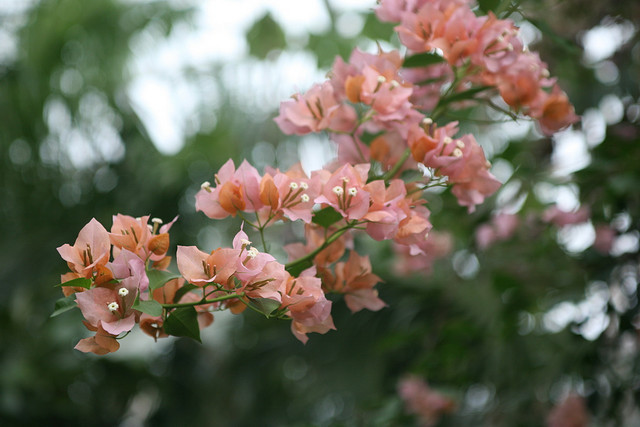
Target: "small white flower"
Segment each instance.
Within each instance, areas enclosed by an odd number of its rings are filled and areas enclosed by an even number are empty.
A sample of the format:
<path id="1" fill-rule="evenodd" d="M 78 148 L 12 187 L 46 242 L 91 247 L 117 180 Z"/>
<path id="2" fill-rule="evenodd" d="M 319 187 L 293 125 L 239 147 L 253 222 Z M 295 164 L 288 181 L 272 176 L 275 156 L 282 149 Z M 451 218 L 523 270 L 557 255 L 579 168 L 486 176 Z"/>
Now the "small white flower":
<path id="1" fill-rule="evenodd" d="M 455 148 L 452 153 L 454 157 L 462 157 L 463 153 L 459 148 Z"/>
<path id="2" fill-rule="evenodd" d="M 302 202 L 305 203 L 309 201 L 310 199 L 308 195 L 306 194 L 302 194 L 300 197 Z"/>
<path id="3" fill-rule="evenodd" d="M 252 247 L 250 247 L 247 251 L 247 257 L 252 258 L 252 259 L 256 257 L 259 253 L 259 252 L 256 248 Z"/>
<path id="4" fill-rule="evenodd" d="M 386 82 L 386 78 L 383 76 L 381 75 L 377 77 L 377 81 L 380 83 L 382 83 Z"/>
<path id="5" fill-rule="evenodd" d="M 332 190 L 334 194 L 338 195 L 339 196 L 343 194 L 343 188 L 339 186 L 335 186 Z"/>
<path id="6" fill-rule="evenodd" d="M 152 223 L 157 224 L 161 224 L 163 223 L 162 219 L 158 218 L 153 218 L 151 221 Z"/>
<path id="7" fill-rule="evenodd" d="M 298 188 L 298 184 L 294 182 L 291 182 L 289 185 L 290 189 L 293 189 L 294 190 Z"/>
<path id="8" fill-rule="evenodd" d="M 356 196 L 358 191 L 357 190 L 355 187 L 350 187 L 348 191 L 349 195 L 354 196 Z"/>
<path id="9" fill-rule="evenodd" d="M 430 125 L 434 122 L 433 121 L 431 118 L 427 117 L 426 117 L 422 120 L 422 124 L 425 125 Z"/>
<path id="10" fill-rule="evenodd" d="M 118 294 L 122 297 L 126 297 L 129 293 L 128 289 L 124 288 L 120 288 L 118 291 Z"/>
<path id="11" fill-rule="evenodd" d="M 307 190 L 308 188 L 308 184 L 305 182 L 301 182 L 300 184 L 300 188 L 304 189 L 302 190 Z"/>
<path id="12" fill-rule="evenodd" d="M 113 313 L 119 310 L 119 304 L 116 302 L 112 302 L 108 304 L 108 309 Z"/>
<path id="13" fill-rule="evenodd" d="M 445 145 L 447 145 L 451 143 L 453 141 L 451 137 L 447 136 L 446 136 L 443 141 Z"/>
<path id="14" fill-rule="evenodd" d="M 461 149 L 465 147 L 465 145 L 463 141 L 461 140 L 456 140 L 456 146 Z"/>
<path id="15" fill-rule="evenodd" d="M 211 185 L 209 181 L 206 181 L 201 184 L 201 189 L 202 189 L 208 192 L 211 192 Z"/>
<path id="16" fill-rule="evenodd" d="M 396 80 L 392 80 L 390 83 L 390 84 L 392 88 L 396 88 L 400 86 L 400 83 L 397 81 Z"/>

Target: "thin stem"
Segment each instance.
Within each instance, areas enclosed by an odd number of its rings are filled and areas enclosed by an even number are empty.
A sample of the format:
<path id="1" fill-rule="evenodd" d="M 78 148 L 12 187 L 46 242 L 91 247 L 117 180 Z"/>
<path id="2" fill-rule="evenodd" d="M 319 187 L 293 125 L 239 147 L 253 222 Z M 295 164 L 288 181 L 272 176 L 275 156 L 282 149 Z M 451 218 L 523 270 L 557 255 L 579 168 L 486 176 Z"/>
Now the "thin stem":
<path id="1" fill-rule="evenodd" d="M 195 306 L 209 304 L 231 299 L 237 298 L 241 298 L 245 296 L 244 292 L 239 293 L 226 295 L 215 298 L 208 300 L 204 299 L 199 301 L 193 302 L 182 303 L 166 304 L 161 304 L 163 308 L 168 309 Z"/>
<path id="2" fill-rule="evenodd" d="M 259 229 L 259 227 L 258 226 L 247 219 L 245 217 L 242 213 L 243 212 L 238 211 L 237 213 L 240 218 L 247 224 L 255 229 Z"/>
<path id="3" fill-rule="evenodd" d="M 344 234 L 345 232 L 360 224 L 356 221 L 354 221 L 349 223 L 345 226 L 337 230 L 328 237 L 323 244 L 309 253 L 304 256 L 297 259 L 289 263 L 285 264 L 285 269 L 288 270 L 298 265 L 306 262 L 313 259 L 315 256 L 334 242 Z"/>
<path id="4" fill-rule="evenodd" d="M 367 161 L 359 145 L 354 133 L 351 133 L 351 138 L 353 141 L 358 153 L 360 156 L 363 162 L 367 162 Z"/>
<path id="5" fill-rule="evenodd" d="M 382 178 L 385 182 L 394 177 L 398 172 L 402 166 L 410 156 L 411 152 L 409 148 L 407 148 L 403 153 L 402 157 L 399 160 L 393 167 L 393 168 L 383 175 Z"/>

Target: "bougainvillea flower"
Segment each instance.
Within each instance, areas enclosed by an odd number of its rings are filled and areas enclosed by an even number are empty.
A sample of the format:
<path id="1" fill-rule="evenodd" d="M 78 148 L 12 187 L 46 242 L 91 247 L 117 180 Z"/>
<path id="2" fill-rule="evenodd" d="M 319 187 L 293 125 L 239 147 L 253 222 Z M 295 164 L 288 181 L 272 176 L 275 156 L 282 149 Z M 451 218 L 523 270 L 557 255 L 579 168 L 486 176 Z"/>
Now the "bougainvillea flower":
<path id="1" fill-rule="evenodd" d="M 147 293 L 149 286 L 149 280 L 146 274 L 145 263 L 135 254 L 125 249 L 123 249 L 113 261 L 106 266 L 112 271 L 114 278 L 122 280 L 122 282 L 127 281 L 127 287 L 132 287 L 136 289 L 140 292 L 140 298 L 144 300 L 147 298 Z"/>
<path id="2" fill-rule="evenodd" d="M 72 271 L 86 278 L 91 277 L 96 266 L 101 265 L 105 265 L 109 260 L 111 246 L 109 240 L 109 235 L 106 229 L 93 217 L 90 222 L 81 229 L 73 246 L 65 244 L 57 248 L 57 250 L 61 256 L 68 264 Z"/>
<path id="3" fill-rule="evenodd" d="M 369 194 L 364 188 L 367 178 L 370 164 L 361 164 L 353 166 L 346 164 L 339 169 L 325 180 L 321 194 L 314 201 L 317 203 L 325 204 L 331 206 L 346 218 L 351 220 L 362 218 L 367 212 L 369 208 Z"/>
<path id="4" fill-rule="evenodd" d="M 336 279 L 333 286 L 330 290 L 344 294 L 345 303 L 352 312 L 357 312 L 365 308 L 372 311 L 377 311 L 387 305 L 378 297 L 378 291 L 373 287 L 382 280 L 376 275 L 372 273 L 371 265 L 368 256 L 360 256 L 355 251 L 351 251 L 347 262 L 340 262 L 335 265 L 335 273 Z"/>
<path id="5" fill-rule="evenodd" d="M 453 412 L 456 407 L 455 402 L 451 399 L 434 390 L 423 380 L 414 376 L 410 376 L 402 379 L 398 385 L 398 393 L 404 402 L 406 411 L 412 414 L 417 415 L 424 426 L 431 426 L 436 424 L 442 415 Z"/>
<path id="6" fill-rule="evenodd" d="M 94 328 L 84 323 L 91 330 L 96 332 L 95 336 L 89 337 L 81 340 L 76 344 L 75 349 L 86 353 L 90 352 L 99 355 L 103 355 L 117 351 L 120 346 L 116 336 L 107 332 L 99 325 L 98 327 Z"/>
<path id="7" fill-rule="evenodd" d="M 315 84 L 303 95 L 298 94 L 294 95 L 293 99 L 282 102 L 280 106 L 280 114 L 274 119 L 284 134 L 293 134 L 302 135 L 312 132 L 318 132 L 326 129 L 335 131 L 350 132 L 356 126 L 357 114 L 351 106 L 339 103 L 335 97 L 333 87 L 329 81 L 319 84 Z"/>
<path id="8" fill-rule="evenodd" d="M 129 331 L 133 328 L 136 318 L 139 312 L 132 309 L 138 290 L 134 281 L 128 281 L 124 280 L 114 289 L 103 287 L 98 287 L 76 294 L 76 299 L 79 307 L 87 323 L 95 327 L 102 326 L 107 333 L 114 335 L 119 335 L 120 333 Z"/>
<path id="9" fill-rule="evenodd" d="M 213 251 L 209 254 L 201 251 L 195 246 L 178 246 L 176 256 L 178 268 L 183 277 L 189 282 L 197 286 L 205 286 L 209 283 L 215 282 L 223 286 L 227 286 L 230 277 L 241 267 L 240 260 L 240 251 L 230 248 L 220 248 Z"/>
<path id="10" fill-rule="evenodd" d="M 301 342 L 306 343 L 309 338 L 305 335 L 310 332 L 325 333 L 330 330 L 335 328 L 331 315 L 331 301 L 327 300 L 321 286 L 321 282 L 319 278 L 315 277 L 315 269 L 311 268 L 302 273 L 298 278 L 290 276 L 282 283 L 280 291 L 282 298 L 281 309 L 288 309 L 287 313 L 292 319 L 292 324 L 291 329 L 294 334 Z"/>

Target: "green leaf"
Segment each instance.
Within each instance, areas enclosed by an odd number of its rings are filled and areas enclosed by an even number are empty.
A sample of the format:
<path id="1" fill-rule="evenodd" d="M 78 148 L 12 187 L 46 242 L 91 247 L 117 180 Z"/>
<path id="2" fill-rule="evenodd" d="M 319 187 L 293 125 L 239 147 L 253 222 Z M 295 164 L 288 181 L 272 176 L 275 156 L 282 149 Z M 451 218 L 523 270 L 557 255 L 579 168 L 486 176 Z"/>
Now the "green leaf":
<path id="1" fill-rule="evenodd" d="M 264 60 L 272 50 L 283 50 L 286 46 L 285 34 L 276 21 L 272 17 L 268 11 L 262 18 L 255 22 L 246 34 L 246 38 L 250 55 Z"/>
<path id="2" fill-rule="evenodd" d="M 441 99 L 438 105 L 439 106 L 445 105 L 452 102 L 456 102 L 471 99 L 475 97 L 478 93 L 495 88 L 492 86 L 479 86 L 461 92 L 455 93 L 445 98 Z"/>
<path id="3" fill-rule="evenodd" d="M 495 12 L 500 5 L 501 1 L 502 0 L 478 0 L 478 5 L 481 10 L 486 14 L 490 11 Z"/>
<path id="4" fill-rule="evenodd" d="M 162 316 L 163 308 L 161 304 L 154 300 L 146 300 L 148 301 L 137 300 L 132 307 L 134 309 L 155 317 Z"/>
<path id="5" fill-rule="evenodd" d="M 271 314 L 279 308 L 281 303 L 272 299 L 262 298 L 258 298 L 252 299 L 250 298 L 251 305 L 257 310 L 263 314 L 268 318 L 269 318 Z"/>
<path id="6" fill-rule="evenodd" d="M 374 133 L 364 132 L 360 138 L 359 138 L 364 144 L 369 145 L 370 145 L 373 140 L 379 136 L 385 133 L 385 131 L 381 131 L 379 132 Z"/>
<path id="7" fill-rule="evenodd" d="M 424 67 L 444 62 L 445 60 L 443 57 L 435 53 L 429 52 L 423 52 L 408 57 L 404 60 L 403 67 L 406 68 Z"/>
<path id="8" fill-rule="evenodd" d="M 182 297 L 188 292 L 194 289 L 198 289 L 199 287 L 190 283 L 184 283 L 186 284 L 176 291 L 174 298 L 174 302 L 179 302 Z"/>
<path id="9" fill-rule="evenodd" d="M 312 222 L 326 228 L 343 219 L 343 216 L 339 213 L 332 207 L 328 206 L 314 213 L 312 220 Z"/>
<path id="10" fill-rule="evenodd" d="M 301 272 L 313 266 L 313 262 L 312 259 L 308 259 L 298 263 L 294 264 L 288 267 L 286 267 L 286 269 L 292 276 L 297 277 L 298 277 Z"/>
<path id="11" fill-rule="evenodd" d="M 146 272 L 149 279 L 149 289 L 154 290 L 160 288 L 166 284 L 170 280 L 181 277 L 171 272 L 153 269 Z"/>
<path id="12" fill-rule="evenodd" d="M 67 311 L 77 307 L 75 296 L 75 294 L 72 294 L 66 297 L 58 299 L 55 304 L 54 311 L 49 317 L 54 317 Z"/>
<path id="13" fill-rule="evenodd" d="M 92 283 L 91 279 L 85 278 L 78 278 L 59 284 L 55 285 L 56 287 L 59 286 L 64 286 L 81 287 L 87 289 L 89 289 Z"/>
<path id="14" fill-rule="evenodd" d="M 198 326 L 197 313 L 194 307 L 190 306 L 188 307 L 180 307 L 171 312 L 171 313 L 163 324 L 164 329 L 167 334 L 179 337 L 187 337 L 192 338 L 201 343 L 199 324 Z"/>

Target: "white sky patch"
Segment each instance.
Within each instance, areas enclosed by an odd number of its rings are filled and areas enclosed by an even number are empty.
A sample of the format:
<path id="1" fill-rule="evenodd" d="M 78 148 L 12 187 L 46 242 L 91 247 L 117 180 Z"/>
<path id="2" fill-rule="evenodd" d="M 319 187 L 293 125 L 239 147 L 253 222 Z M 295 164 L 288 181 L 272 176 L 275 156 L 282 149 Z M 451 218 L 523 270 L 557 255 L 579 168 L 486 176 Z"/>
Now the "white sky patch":
<path id="1" fill-rule="evenodd" d="M 571 323 L 579 323 L 574 331 L 582 335 L 585 339 L 592 340 L 596 340 L 609 324 L 609 318 L 606 313 L 608 302 L 610 298 L 610 292 L 607 283 L 597 281 L 589 284 L 586 292 L 585 299 L 578 303 L 564 302 L 559 303 L 553 307 L 543 315 L 543 320 L 542 325 L 548 331 L 554 333 L 561 331 Z"/>
<path id="2" fill-rule="evenodd" d="M 601 99 L 599 103 L 599 108 L 607 124 L 611 125 L 617 123 L 621 121 L 624 115 L 624 106 L 620 98 L 613 94 L 608 94 Z"/>
<path id="3" fill-rule="evenodd" d="M 132 67 L 133 81 L 127 92 L 155 146 L 164 154 L 174 154 L 181 149 L 187 136 L 197 131 L 202 124 L 193 121 L 199 108 L 215 112 L 217 100 L 211 101 L 185 76 L 188 69 L 204 74 L 211 73 L 212 65 L 226 63 L 222 75 L 222 83 L 242 106 L 264 113 L 277 109 L 279 102 L 300 91 L 304 91 L 314 83 L 324 80 L 325 72 L 317 69 L 316 60 L 312 54 L 304 52 L 285 52 L 273 61 L 246 60 L 248 49 L 245 38 L 246 30 L 266 12 L 270 12 L 288 35 L 303 35 L 307 32 L 319 33 L 328 29 L 330 24 L 329 16 L 322 0 L 218 0 L 214 2 L 182 2 L 197 8 L 192 22 L 176 24 L 168 38 L 163 37 L 164 28 L 151 26 L 132 41 L 131 46 L 134 56 Z M 339 2 L 339 10 L 348 14 L 350 10 L 365 10 L 376 5 L 373 0 L 350 0 Z"/>
<path id="4" fill-rule="evenodd" d="M 591 160 L 591 156 L 589 152 L 584 134 L 580 131 L 568 129 L 554 135 L 554 148 L 551 159 L 553 168 L 553 172 L 555 176 L 566 176 L 587 166 Z"/>
<path id="5" fill-rule="evenodd" d="M 183 137 L 183 125 L 178 119 L 181 107 L 174 102 L 175 96 L 171 92 L 171 87 L 167 82 L 153 76 L 137 79 L 129 86 L 129 92 L 135 110 L 140 117 L 157 149 L 164 154 L 176 154 L 182 147 L 184 142 Z"/>
<path id="6" fill-rule="evenodd" d="M 592 64 L 601 61 L 610 57 L 623 45 L 631 39 L 635 33 L 636 29 L 632 22 L 626 20 L 617 23 L 613 22 L 611 17 L 606 17 L 602 25 L 597 26 L 589 30 L 583 34 L 581 40 L 584 47 L 584 58 L 586 62 Z"/>
<path id="7" fill-rule="evenodd" d="M 337 151 L 335 144 L 320 135 L 315 135 L 311 134 L 303 137 L 298 145 L 298 151 L 304 171 L 309 175 L 312 171 L 321 169 L 331 160 L 335 158 Z"/>
<path id="8" fill-rule="evenodd" d="M 567 252 L 576 253 L 582 252 L 592 245 L 595 240 L 595 230 L 591 222 L 572 225 L 568 225 L 559 229 L 557 234 L 558 242 Z"/>

